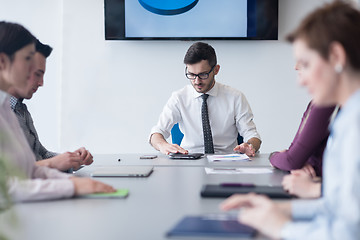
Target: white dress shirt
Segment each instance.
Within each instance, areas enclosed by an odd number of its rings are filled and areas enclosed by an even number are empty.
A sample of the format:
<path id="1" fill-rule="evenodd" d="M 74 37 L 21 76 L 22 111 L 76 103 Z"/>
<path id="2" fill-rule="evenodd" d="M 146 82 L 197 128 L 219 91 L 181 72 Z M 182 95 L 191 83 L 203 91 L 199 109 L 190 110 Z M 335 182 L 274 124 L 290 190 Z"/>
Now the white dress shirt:
<path id="1" fill-rule="evenodd" d="M 215 82 L 214 88 L 207 92 L 209 96 L 207 100 L 208 110 L 212 134 L 215 153 L 229 153 L 233 152 L 233 148 L 237 145 L 237 139 L 238 133 L 243 137 L 245 142 L 254 137 L 260 138 L 253 120 L 253 115 L 250 107 L 244 95 L 239 91 L 223 84 Z M 173 93 L 164 108 L 159 118 L 157 125 L 152 128 L 150 137 L 154 133 L 159 133 L 163 135 L 165 139 L 169 138 L 172 127 L 179 122 L 179 127 L 184 136 L 181 146 L 190 152 L 204 152 L 204 143 L 201 110 L 202 102 L 201 93 L 196 92 L 192 85 L 188 85 L 183 88 Z"/>
<path id="2" fill-rule="evenodd" d="M 360 89 L 355 94 L 353 94 L 343 107 L 331 126 L 331 132 L 324 155 L 323 194 L 323 198 L 316 200 L 306 200 L 293 201 L 292 206 L 292 214 L 294 221 L 286 224 L 282 232 L 283 239 L 324 239 L 328 240 L 335 239 L 360 239 Z"/>
<path id="3" fill-rule="evenodd" d="M 63 198 L 72 196 L 74 193 L 74 186 L 72 182 L 69 178 L 69 174 L 62 173 L 57 170 L 35 165 L 35 157 L 27 141 L 15 115 L 11 109 L 9 101 L 10 96 L 6 93 L 0 90 L 0 158 L 7 160 L 8 162 L 12 164 L 24 175 L 24 179 L 20 179 L 16 177 L 11 177 L 8 182 L 9 190 L 10 195 L 14 201 L 28 201 Z"/>

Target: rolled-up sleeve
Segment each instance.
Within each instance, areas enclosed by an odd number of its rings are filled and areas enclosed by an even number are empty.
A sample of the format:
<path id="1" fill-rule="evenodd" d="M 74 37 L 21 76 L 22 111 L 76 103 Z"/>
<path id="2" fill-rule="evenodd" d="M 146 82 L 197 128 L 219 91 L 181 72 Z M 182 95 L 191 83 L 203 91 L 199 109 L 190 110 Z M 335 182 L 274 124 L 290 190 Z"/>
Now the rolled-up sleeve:
<path id="1" fill-rule="evenodd" d="M 172 95 L 164 107 L 162 112 L 157 123 L 151 130 L 151 132 L 149 136 L 149 142 L 150 142 L 151 135 L 155 133 L 161 133 L 166 140 L 170 135 L 172 127 L 181 120 L 181 116 L 180 111 L 177 105 L 178 101 L 178 99 L 176 93 L 173 93 Z"/>
<path id="2" fill-rule="evenodd" d="M 254 122 L 254 117 L 252 111 L 248 102 L 245 96 L 242 94 L 240 97 L 239 101 L 237 101 L 236 112 L 236 125 L 240 135 L 243 137 L 245 142 L 246 142 L 250 139 L 255 137 L 261 140 L 260 136 L 256 128 L 256 126 Z"/>

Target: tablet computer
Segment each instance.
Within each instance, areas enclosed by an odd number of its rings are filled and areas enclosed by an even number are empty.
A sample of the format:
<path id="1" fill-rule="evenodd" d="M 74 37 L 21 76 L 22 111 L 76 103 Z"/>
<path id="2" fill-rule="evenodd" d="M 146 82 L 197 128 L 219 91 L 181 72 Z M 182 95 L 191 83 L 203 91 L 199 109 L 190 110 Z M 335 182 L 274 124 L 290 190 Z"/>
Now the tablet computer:
<path id="1" fill-rule="evenodd" d="M 181 154 L 183 153 L 169 153 L 168 157 L 171 159 L 176 159 L 174 160 L 178 159 L 191 160 L 202 158 L 201 157 L 205 155 L 201 153 Z"/>
<path id="2" fill-rule="evenodd" d="M 248 226 L 242 224 L 237 221 L 236 217 L 228 217 L 224 214 L 212 214 L 215 216 L 209 215 L 197 216 L 187 216 L 182 219 L 171 229 L 167 233 L 167 237 L 216 237 L 249 238 L 253 237 L 256 233 L 255 229 Z"/>
<path id="3" fill-rule="evenodd" d="M 110 167 L 103 167 L 95 169 L 91 174 L 92 177 L 148 177 L 153 171 L 154 166 L 114 166 Z"/>

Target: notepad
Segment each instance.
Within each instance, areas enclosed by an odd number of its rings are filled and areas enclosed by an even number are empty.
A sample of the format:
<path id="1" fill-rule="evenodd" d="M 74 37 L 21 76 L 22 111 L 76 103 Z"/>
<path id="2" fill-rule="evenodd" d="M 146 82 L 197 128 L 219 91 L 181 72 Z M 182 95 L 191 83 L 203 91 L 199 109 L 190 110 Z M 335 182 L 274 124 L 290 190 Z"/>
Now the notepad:
<path id="1" fill-rule="evenodd" d="M 273 170 L 269 168 L 261 168 L 239 167 L 223 167 L 207 168 L 206 166 L 205 170 L 206 174 L 266 174 L 273 173 Z"/>
<path id="2" fill-rule="evenodd" d="M 250 159 L 246 154 L 242 154 L 238 153 L 240 154 L 235 154 L 217 155 L 207 155 L 207 158 L 209 162 L 224 161 L 228 161 L 226 162 L 233 161 L 250 161 Z"/>
<path id="3" fill-rule="evenodd" d="M 248 238 L 254 236 L 256 232 L 253 228 L 239 223 L 235 217 L 229 217 L 225 214 L 211 214 L 213 215 L 191 216 L 186 216 L 179 222 L 169 231 L 167 232 L 167 236 L 172 237 L 179 236 L 186 237 L 246 237 Z"/>
<path id="4" fill-rule="evenodd" d="M 126 198 L 128 196 L 129 192 L 129 190 L 127 189 L 116 189 L 118 190 L 112 193 L 100 193 L 88 194 L 80 196 L 78 197 L 83 198 Z"/>

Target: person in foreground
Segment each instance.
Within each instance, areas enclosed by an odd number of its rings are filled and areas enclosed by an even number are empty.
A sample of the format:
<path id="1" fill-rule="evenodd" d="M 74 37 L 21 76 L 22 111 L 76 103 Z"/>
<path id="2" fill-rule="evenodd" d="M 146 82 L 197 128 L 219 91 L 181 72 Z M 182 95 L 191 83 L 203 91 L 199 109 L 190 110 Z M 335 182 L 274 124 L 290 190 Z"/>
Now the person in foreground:
<path id="1" fill-rule="evenodd" d="M 328 129 L 331 118 L 337 111 L 336 106 L 327 106 L 325 107 L 317 106 L 311 101 L 308 105 L 306 110 L 303 115 L 299 128 L 289 149 L 278 152 L 273 152 L 270 156 L 270 161 L 273 166 L 282 170 L 291 171 L 291 173 L 283 178 L 283 186 L 285 190 L 292 194 L 302 198 L 318 198 L 321 194 L 321 186 L 322 166 L 323 154 L 329 134 L 329 130 Z M 297 72 L 299 81 L 301 81 L 302 74 L 302 66 L 298 62 L 294 65 Z"/>
<path id="2" fill-rule="evenodd" d="M 157 125 L 152 128 L 150 136 L 150 142 L 153 147 L 165 154 L 174 153 L 203 152 L 207 154 L 218 153 L 230 153 L 234 151 L 245 153 L 249 156 L 254 156 L 256 151 L 260 148 L 261 142 L 260 137 L 256 129 L 251 109 L 244 95 L 239 91 L 215 81 L 215 75 L 217 75 L 220 69 L 220 65 L 218 65 L 215 50 L 208 44 L 201 42 L 195 42 L 188 50 L 184 58 L 185 67 L 185 75 L 190 80 L 191 84 L 173 93 L 164 108 L 159 118 Z M 177 123 L 179 123 L 179 127 L 184 135 L 181 145 L 173 144 L 168 143 L 165 139 L 169 137 L 171 129 Z M 237 137 L 239 133 L 242 136 L 245 142 L 239 145 L 237 143 Z"/>
<path id="3" fill-rule="evenodd" d="M 330 134 L 324 156 L 323 196 L 319 199 L 311 200 L 296 200 L 289 202 L 276 203 L 264 196 L 252 194 L 244 195 L 235 195 L 224 201 L 220 207 L 224 210 L 240 208 L 239 221 L 255 228 L 271 238 L 296 239 L 358 239 L 360 235 L 360 144 L 360 48 L 360 12 L 347 3 L 339 1 L 335 1 L 324 6 L 311 13 L 288 38 L 294 45 L 296 59 L 304 66 L 301 83 L 306 86 L 313 97 L 314 103 L 320 106 L 340 105 L 341 110 L 330 126 Z"/>
<path id="4" fill-rule="evenodd" d="M 34 64 L 33 60 L 35 53 L 35 38 L 29 31 L 22 26 L 17 24 L 1 21 L 0 24 L 0 158 L 11 163 L 23 174 L 23 178 L 16 177 L 12 175 L 8 176 L 8 191 L 13 201 L 30 201 L 62 198 L 98 192 L 115 192 L 114 188 L 106 184 L 87 178 L 78 178 L 71 175 L 60 172 L 58 170 L 35 165 L 35 157 L 27 141 L 15 115 L 11 110 L 9 100 L 10 96 L 7 92 L 10 87 L 15 87 L 19 89 L 25 89 L 33 70 Z"/>
<path id="5" fill-rule="evenodd" d="M 31 99 L 33 95 L 38 89 L 39 87 L 43 86 L 44 80 L 44 76 L 46 69 L 46 58 L 51 54 L 52 50 L 50 46 L 42 44 L 39 40 L 36 40 L 36 52 L 34 56 L 34 68 L 28 81 L 25 89 L 23 88 L 10 87 L 8 91 L 10 94 L 10 106 L 16 115 L 23 130 L 30 147 L 34 153 L 37 161 L 36 164 L 40 166 L 45 166 L 57 169 L 61 171 L 66 171 L 77 170 L 82 165 L 89 165 L 93 162 L 93 158 L 90 152 L 83 147 L 73 152 L 67 152 L 60 154 L 48 151 L 41 143 L 34 125 L 31 115 L 23 101 L 25 99 Z"/>

